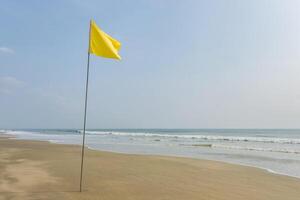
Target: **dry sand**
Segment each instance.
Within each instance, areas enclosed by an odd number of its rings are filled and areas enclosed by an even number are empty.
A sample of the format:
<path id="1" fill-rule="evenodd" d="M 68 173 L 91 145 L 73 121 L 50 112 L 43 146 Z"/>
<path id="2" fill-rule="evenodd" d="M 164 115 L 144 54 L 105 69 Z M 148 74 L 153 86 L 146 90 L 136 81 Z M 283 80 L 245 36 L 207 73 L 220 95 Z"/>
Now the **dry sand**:
<path id="1" fill-rule="evenodd" d="M 32 199 L 36 200 L 53 199 L 58 200 L 62 199 L 67 200 L 88 199 L 95 200 L 99 199 L 104 200 L 198 200 L 206 199 L 213 200 L 300 200 L 300 179 L 293 178 L 269 173 L 263 170 L 218 162 L 184 158 L 158 156 L 130 155 L 88 150 L 86 152 L 84 180 L 84 191 L 79 194 L 80 147 L 75 145 L 62 145 L 45 142 L 16 140 L 5 137 L 0 137 L 0 200 L 12 200 L 16 199 L 25 200 Z"/>

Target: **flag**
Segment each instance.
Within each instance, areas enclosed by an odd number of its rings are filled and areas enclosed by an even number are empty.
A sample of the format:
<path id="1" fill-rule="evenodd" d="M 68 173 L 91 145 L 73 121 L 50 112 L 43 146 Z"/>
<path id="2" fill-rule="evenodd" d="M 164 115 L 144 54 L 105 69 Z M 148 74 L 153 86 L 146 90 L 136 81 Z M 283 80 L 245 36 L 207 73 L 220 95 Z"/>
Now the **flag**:
<path id="1" fill-rule="evenodd" d="M 99 28 L 93 20 L 91 21 L 90 30 L 89 53 L 91 53 L 95 55 L 107 58 L 117 59 L 120 60 L 121 58 L 118 53 L 119 50 L 121 46 L 121 43 L 104 32 Z"/>

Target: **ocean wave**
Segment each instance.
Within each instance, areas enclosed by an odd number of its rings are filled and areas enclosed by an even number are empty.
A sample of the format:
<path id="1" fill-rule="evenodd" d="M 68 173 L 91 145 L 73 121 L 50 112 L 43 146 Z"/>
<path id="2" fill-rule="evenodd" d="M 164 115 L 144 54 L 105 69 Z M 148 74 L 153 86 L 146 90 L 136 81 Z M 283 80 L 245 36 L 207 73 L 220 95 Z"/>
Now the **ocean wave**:
<path id="1" fill-rule="evenodd" d="M 291 144 L 300 144 L 300 138 L 283 138 L 269 137 L 265 137 L 235 136 L 231 136 L 209 135 L 189 135 L 167 134 L 151 133 L 141 132 L 130 132 L 108 131 L 86 131 L 87 134 L 96 135 L 108 135 L 123 136 L 144 137 L 152 137 L 173 138 L 194 139 L 196 139 L 214 141 L 222 141 L 243 142 L 257 142 L 270 143 Z M 82 133 L 82 130 L 78 130 L 79 133 Z"/>
<path id="2" fill-rule="evenodd" d="M 209 141 L 232 142 L 250 142 L 269 143 L 290 144 L 300 144 L 300 138 L 283 138 L 273 137 L 241 136 L 232 136 L 210 135 L 201 135 L 167 134 L 161 133 L 133 132 L 111 131 L 95 131 L 87 130 L 85 134 L 94 135 L 106 135 L 130 137 L 144 137 L 166 139 L 176 139 L 176 140 L 180 139 L 193 140 Z M 34 131 L 8 130 L 0 130 L 0 133 L 15 135 L 29 135 L 44 134 L 48 134 L 42 132 Z M 82 133 L 82 130 L 78 130 L 76 131 L 72 131 L 76 134 Z"/>
<path id="3" fill-rule="evenodd" d="M 11 131 L 13 130 L 4 129 L 0 129 L 0 133 L 6 133 Z"/>
<path id="4" fill-rule="evenodd" d="M 214 144 L 210 144 L 209 147 L 214 148 L 219 148 L 232 149 L 241 150 L 256 151 L 273 152 L 283 153 L 287 153 L 300 154 L 300 152 L 299 150 L 285 149 L 284 148 L 282 149 L 267 148 L 257 147 L 238 146 L 231 145 L 215 144 Z"/>
<path id="5" fill-rule="evenodd" d="M 35 132 L 25 131 L 20 131 L 8 130 L 4 130 L 4 132 L 3 133 L 11 135 L 28 135 L 39 134 L 39 132 Z M 1 130 L 0 133 L 2 133 Z"/>

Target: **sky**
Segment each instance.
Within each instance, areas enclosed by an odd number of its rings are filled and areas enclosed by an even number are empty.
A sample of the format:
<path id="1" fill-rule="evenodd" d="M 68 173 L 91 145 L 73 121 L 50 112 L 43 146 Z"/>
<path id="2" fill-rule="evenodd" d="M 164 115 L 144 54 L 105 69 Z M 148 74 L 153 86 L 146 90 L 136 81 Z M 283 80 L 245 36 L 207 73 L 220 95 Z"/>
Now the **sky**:
<path id="1" fill-rule="evenodd" d="M 120 54 L 123 60 L 119 61 L 91 56 L 90 69 L 90 83 L 88 103 L 87 128 L 300 128 L 300 6 L 300 0 L 247 0 L 243 1 L 229 0 L 187 0 L 183 1 L 167 0 L 113 0 L 107 1 L 91 0 L 83 1 L 77 0 L 29 1 L 0 0 L 0 128 L 82 128 L 83 124 L 85 76 L 86 70 L 89 20 L 93 18 L 102 29 L 122 43 Z"/>

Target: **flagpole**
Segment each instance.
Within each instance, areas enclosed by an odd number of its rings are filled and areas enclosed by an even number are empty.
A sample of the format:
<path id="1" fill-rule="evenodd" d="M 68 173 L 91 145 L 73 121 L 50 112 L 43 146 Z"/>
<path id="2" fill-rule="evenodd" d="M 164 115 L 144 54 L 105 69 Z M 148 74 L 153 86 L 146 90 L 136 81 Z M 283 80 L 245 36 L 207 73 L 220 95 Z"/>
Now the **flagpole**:
<path id="1" fill-rule="evenodd" d="M 85 135 L 86 127 L 87 109 L 88 91 L 89 76 L 89 72 L 90 56 L 90 42 L 91 26 L 91 22 L 90 20 L 89 37 L 89 47 L 88 51 L 87 66 L 86 80 L 85 95 L 85 99 L 84 116 L 83 134 L 82 144 L 81 157 L 81 163 L 80 180 L 80 192 L 82 192 L 82 188 L 83 172 L 84 157 L 85 149 Z"/>

